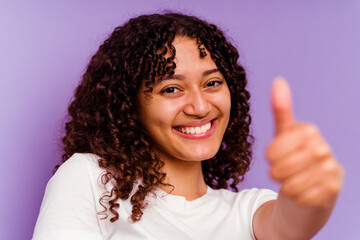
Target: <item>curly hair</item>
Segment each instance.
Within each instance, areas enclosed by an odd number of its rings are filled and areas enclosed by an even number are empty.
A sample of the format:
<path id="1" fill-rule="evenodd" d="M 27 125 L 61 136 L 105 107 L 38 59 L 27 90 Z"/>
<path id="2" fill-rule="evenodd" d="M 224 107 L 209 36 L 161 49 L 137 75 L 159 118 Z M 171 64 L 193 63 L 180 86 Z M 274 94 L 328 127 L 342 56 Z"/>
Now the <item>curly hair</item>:
<path id="1" fill-rule="evenodd" d="M 107 210 L 113 215 L 109 220 L 114 223 L 119 217 L 117 210 L 120 206 L 118 199 L 126 200 L 130 198 L 132 206 L 131 220 L 135 222 L 140 220 L 146 205 L 145 198 L 161 185 L 169 185 L 164 182 L 166 174 L 161 171 L 164 164 L 157 156 L 151 143 L 151 138 L 141 125 L 136 118 L 137 96 L 141 85 L 144 81 L 147 88 L 144 94 L 151 93 L 152 85 L 158 76 L 172 75 L 176 66 L 173 62 L 176 52 L 172 42 L 176 36 L 183 36 L 195 39 L 198 45 L 200 57 L 204 57 L 207 50 L 225 78 L 231 94 L 231 103 L 230 119 L 220 149 L 213 158 L 202 162 L 203 175 L 207 185 L 215 189 L 232 187 L 233 191 L 238 191 L 237 184 L 244 179 L 244 175 L 247 171 L 252 157 L 252 149 L 253 139 L 249 130 L 251 119 L 249 112 L 249 102 L 250 94 L 246 89 L 247 81 L 244 68 L 237 63 L 239 56 L 238 52 L 225 37 L 222 31 L 215 26 L 193 16 L 189 16 L 177 13 L 160 14 L 144 15 L 131 19 L 125 24 L 116 28 L 110 36 L 99 48 L 95 55 L 91 59 L 79 85 L 75 91 L 74 98 L 68 108 L 68 120 L 65 126 L 66 133 L 62 140 L 64 151 L 61 164 L 75 153 L 93 153 L 99 156 L 99 166 L 105 170 L 101 177 L 103 185 L 111 181 L 115 184 L 111 191 L 103 194 L 98 202 L 106 209 L 98 214 L 104 214 L 108 217 Z M 172 55 L 168 58 L 163 57 L 169 50 Z M 140 178 L 142 182 L 135 189 L 136 183 Z M 60 165 L 54 167 L 54 174 Z M 137 190 L 131 195 L 132 190 Z"/>

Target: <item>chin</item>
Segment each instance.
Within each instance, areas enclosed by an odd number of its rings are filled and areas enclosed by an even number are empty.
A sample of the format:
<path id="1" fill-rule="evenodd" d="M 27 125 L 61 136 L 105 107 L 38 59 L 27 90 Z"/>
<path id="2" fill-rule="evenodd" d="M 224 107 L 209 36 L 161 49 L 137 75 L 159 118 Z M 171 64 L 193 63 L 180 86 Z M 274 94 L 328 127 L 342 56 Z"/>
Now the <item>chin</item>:
<path id="1" fill-rule="evenodd" d="M 206 151 L 205 149 L 200 149 L 202 150 L 198 152 L 194 151 L 189 155 L 184 158 L 184 160 L 189 161 L 201 161 L 210 159 L 216 155 L 217 151 L 211 150 Z"/>

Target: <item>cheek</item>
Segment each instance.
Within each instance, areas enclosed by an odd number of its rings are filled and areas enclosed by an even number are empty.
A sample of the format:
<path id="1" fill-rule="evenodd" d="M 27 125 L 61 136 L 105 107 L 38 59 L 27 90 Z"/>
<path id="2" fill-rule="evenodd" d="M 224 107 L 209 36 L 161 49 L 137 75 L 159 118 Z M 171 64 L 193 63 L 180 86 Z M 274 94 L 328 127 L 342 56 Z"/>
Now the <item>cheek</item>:
<path id="1" fill-rule="evenodd" d="M 150 105 L 143 109 L 142 119 L 150 132 L 152 127 L 153 128 L 168 127 L 173 125 L 173 123 L 181 108 L 181 102 L 173 101 L 163 101 L 159 102 L 155 101 Z M 161 129 L 159 130 L 163 130 L 165 129 Z"/>
<path id="2" fill-rule="evenodd" d="M 215 105 L 221 112 L 224 116 L 230 116 L 231 104 L 231 98 L 230 94 L 228 90 L 227 90 L 220 94 L 213 97 L 213 101 Z"/>

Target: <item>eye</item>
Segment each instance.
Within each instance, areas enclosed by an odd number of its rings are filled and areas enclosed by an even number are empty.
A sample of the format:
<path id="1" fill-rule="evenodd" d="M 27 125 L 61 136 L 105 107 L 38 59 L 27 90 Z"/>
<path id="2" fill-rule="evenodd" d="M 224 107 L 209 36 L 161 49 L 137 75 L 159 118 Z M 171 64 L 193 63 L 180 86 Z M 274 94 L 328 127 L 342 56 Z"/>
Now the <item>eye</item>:
<path id="1" fill-rule="evenodd" d="M 160 91 L 162 92 L 160 93 L 171 94 L 175 93 L 179 91 L 179 89 L 175 87 L 169 87 L 167 88 L 166 88 Z"/>
<path id="2" fill-rule="evenodd" d="M 206 84 L 206 87 L 217 87 L 223 83 L 223 81 L 218 80 L 214 80 L 209 82 Z"/>

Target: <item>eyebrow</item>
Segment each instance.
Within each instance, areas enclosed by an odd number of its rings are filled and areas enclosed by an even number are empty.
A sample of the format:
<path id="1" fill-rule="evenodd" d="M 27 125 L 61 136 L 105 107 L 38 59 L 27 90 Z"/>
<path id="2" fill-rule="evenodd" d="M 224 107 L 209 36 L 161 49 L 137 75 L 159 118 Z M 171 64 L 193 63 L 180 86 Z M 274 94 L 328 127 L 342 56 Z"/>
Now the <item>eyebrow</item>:
<path id="1" fill-rule="evenodd" d="M 158 80 L 158 82 L 162 82 L 163 81 L 172 79 L 179 80 L 184 80 L 185 78 L 185 76 L 180 74 L 172 74 L 174 75 L 169 75 L 161 77 Z M 220 71 L 219 70 L 218 68 L 214 68 L 214 69 L 207 70 L 202 73 L 202 76 L 205 77 L 209 75 Z"/>

